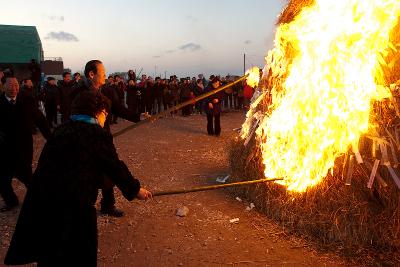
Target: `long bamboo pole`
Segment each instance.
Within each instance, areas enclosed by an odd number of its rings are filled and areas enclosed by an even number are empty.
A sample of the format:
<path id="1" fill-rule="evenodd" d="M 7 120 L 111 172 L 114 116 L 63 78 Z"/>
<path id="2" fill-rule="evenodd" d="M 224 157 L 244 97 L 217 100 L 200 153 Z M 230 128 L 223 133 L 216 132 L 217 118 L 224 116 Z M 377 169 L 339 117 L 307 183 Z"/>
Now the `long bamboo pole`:
<path id="1" fill-rule="evenodd" d="M 272 179 L 263 179 L 248 181 L 232 183 L 217 185 L 208 186 L 191 188 L 192 189 L 182 189 L 166 191 L 161 191 L 155 192 L 153 193 L 153 197 L 158 196 L 170 195 L 183 194 L 194 192 L 213 190 L 232 187 L 249 185 L 263 183 L 277 181 L 283 180 L 283 178 L 274 178 Z"/>
<path id="2" fill-rule="evenodd" d="M 149 122 L 153 122 L 161 118 L 188 105 L 190 105 L 217 93 L 238 83 L 247 78 L 247 75 L 243 75 L 242 77 L 233 82 L 221 87 L 214 90 L 201 95 L 193 99 L 186 101 L 175 106 L 170 108 L 163 112 L 161 112 L 147 119 L 141 121 L 137 123 L 131 125 L 114 133 L 112 137 L 117 137 L 139 126 Z"/>

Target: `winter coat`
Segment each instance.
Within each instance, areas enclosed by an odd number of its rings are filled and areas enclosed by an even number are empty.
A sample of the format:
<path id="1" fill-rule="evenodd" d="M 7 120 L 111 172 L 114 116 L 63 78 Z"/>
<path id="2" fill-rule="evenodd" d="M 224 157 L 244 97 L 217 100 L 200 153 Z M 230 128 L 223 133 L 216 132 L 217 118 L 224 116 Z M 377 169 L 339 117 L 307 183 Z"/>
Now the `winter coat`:
<path id="1" fill-rule="evenodd" d="M 63 121 L 65 121 L 70 118 L 71 110 L 71 103 L 72 105 L 71 93 L 73 89 L 74 84 L 73 80 L 68 83 L 64 82 L 65 81 L 60 81 L 58 85 L 59 86 L 60 98 L 60 111 L 63 117 Z"/>
<path id="2" fill-rule="evenodd" d="M 204 98 L 203 104 L 204 110 L 206 113 L 207 114 L 212 114 L 217 115 L 215 114 L 220 114 L 222 109 L 221 108 L 221 101 L 223 100 L 224 96 L 224 92 L 222 91 L 219 92 L 210 96 L 205 99 Z M 208 93 L 208 92 L 216 90 L 211 85 L 207 87 L 206 87 L 204 91 L 204 93 Z M 213 106 L 213 110 L 209 108 L 209 104 L 210 102 Z M 215 99 L 218 99 L 218 103 L 213 103 L 214 98 Z"/>
<path id="3" fill-rule="evenodd" d="M 50 131 L 47 120 L 38 108 L 36 101 L 31 97 L 20 94 L 17 97 L 15 105 L 10 104 L 3 92 L 0 96 L 0 172 L 15 164 L 17 169 L 20 166 L 31 166 L 33 155 L 33 148 L 32 129 L 34 125 L 38 126 L 42 134 L 47 139 L 50 135 Z"/>
<path id="4" fill-rule="evenodd" d="M 60 104 L 60 92 L 58 86 L 46 83 L 43 89 L 42 94 L 42 99 L 45 103 L 45 105 L 50 106 L 56 106 Z"/>
<path id="5" fill-rule="evenodd" d="M 91 124 L 84 122 L 69 121 L 56 129 L 44 147 L 40 157 L 33 181 L 26 194 L 8 252 L 4 260 L 5 264 L 26 264 L 39 261 L 52 266 L 96 266 L 97 258 L 97 221 L 95 205 L 98 192 L 104 182 L 104 175 L 108 176 L 121 191 L 125 199 L 132 200 L 138 194 L 140 187 L 139 181 L 134 179 L 127 167 L 118 157 L 111 135 L 97 124 Z"/>

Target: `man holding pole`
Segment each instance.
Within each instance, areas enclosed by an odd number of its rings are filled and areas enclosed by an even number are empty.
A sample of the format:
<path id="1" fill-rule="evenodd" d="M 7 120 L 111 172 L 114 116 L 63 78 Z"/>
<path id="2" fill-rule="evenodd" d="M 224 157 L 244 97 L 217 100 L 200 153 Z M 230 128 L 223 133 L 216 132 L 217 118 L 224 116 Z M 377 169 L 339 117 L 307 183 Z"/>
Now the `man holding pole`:
<path id="1" fill-rule="evenodd" d="M 72 94 L 72 99 L 74 99 L 79 93 L 87 91 L 94 91 L 100 93 L 100 88 L 105 84 L 106 76 L 106 71 L 103 63 L 99 60 L 91 60 L 86 64 L 84 72 L 86 80 L 80 87 L 76 88 Z M 117 209 L 115 206 L 114 185 L 109 177 L 105 177 L 105 182 L 102 190 L 101 213 L 116 217 L 123 217 L 123 211 Z M 106 96 L 110 102 L 110 106 L 107 111 L 108 114 L 112 114 L 135 123 L 140 121 L 140 114 L 129 110 L 121 104 L 116 94 L 107 94 Z M 110 133 L 110 119 L 108 118 L 103 128 Z"/>

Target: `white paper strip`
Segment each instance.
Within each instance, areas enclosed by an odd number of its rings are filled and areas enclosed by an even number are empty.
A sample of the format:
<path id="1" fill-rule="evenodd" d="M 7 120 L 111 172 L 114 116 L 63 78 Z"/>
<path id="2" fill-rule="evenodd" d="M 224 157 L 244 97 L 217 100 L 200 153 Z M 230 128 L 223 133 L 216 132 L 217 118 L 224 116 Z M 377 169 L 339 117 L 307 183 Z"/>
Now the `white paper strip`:
<path id="1" fill-rule="evenodd" d="M 356 159 L 358 164 L 362 164 L 363 162 L 363 160 L 358 148 L 358 144 L 353 144 L 352 146 L 352 150 L 355 155 Z"/>
<path id="2" fill-rule="evenodd" d="M 260 119 L 259 117 L 255 123 L 254 123 L 250 133 L 246 140 L 244 144 L 244 146 L 248 146 L 247 145 L 250 141 L 254 134 L 259 124 L 260 120 Z"/>
<path id="3" fill-rule="evenodd" d="M 391 166 L 387 166 L 388 169 L 394 181 L 399 189 L 400 189 L 400 180 L 395 171 Z"/>
<path id="4" fill-rule="evenodd" d="M 394 141 L 390 140 L 390 144 L 392 155 L 394 162 L 394 167 L 397 167 L 399 163 L 396 153 L 394 145 Z"/>
<path id="5" fill-rule="evenodd" d="M 386 166 L 390 166 L 390 162 L 388 157 L 387 148 L 386 144 L 382 142 L 380 142 L 379 145 L 381 151 L 382 157 L 382 159 L 381 164 Z"/>
<path id="6" fill-rule="evenodd" d="M 371 189 L 373 185 L 376 175 L 377 171 L 379 166 L 380 160 L 376 159 L 374 163 L 374 166 L 373 166 L 369 181 L 367 185 L 368 188 Z"/>
<path id="7" fill-rule="evenodd" d="M 388 186 L 386 182 L 384 181 L 379 172 L 379 168 L 378 171 L 376 173 L 376 178 L 381 187 L 386 187 Z M 372 172 L 373 167 L 369 162 L 365 162 L 366 165 L 371 172 Z"/>
<path id="8" fill-rule="evenodd" d="M 354 155 L 351 155 L 349 161 L 349 165 L 347 173 L 346 183 L 344 184 L 348 185 L 351 185 L 351 181 L 354 169 Z"/>

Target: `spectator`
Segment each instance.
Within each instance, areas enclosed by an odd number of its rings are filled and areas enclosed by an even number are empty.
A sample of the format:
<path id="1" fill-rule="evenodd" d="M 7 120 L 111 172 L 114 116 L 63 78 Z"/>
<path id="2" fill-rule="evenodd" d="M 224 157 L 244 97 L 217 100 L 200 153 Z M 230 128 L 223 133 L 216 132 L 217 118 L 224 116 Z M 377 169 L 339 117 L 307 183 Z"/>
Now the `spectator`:
<path id="1" fill-rule="evenodd" d="M 35 98 L 33 84 L 31 80 L 29 79 L 24 79 L 22 83 L 21 91 L 20 94 L 24 95 L 22 96 L 27 96 L 33 98 L 33 99 Z"/>
<path id="2" fill-rule="evenodd" d="M 39 64 L 37 63 L 35 59 L 31 59 L 31 61 L 28 67 L 31 73 L 31 77 L 30 78 L 33 84 L 34 90 L 34 94 L 37 95 L 40 90 L 41 74 L 41 68 Z"/>
<path id="3" fill-rule="evenodd" d="M 196 98 L 204 93 L 204 87 L 203 80 L 201 79 L 197 79 L 196 84 L 195 90 L 194 92 Z M 202 113 L 202 110 L 203 100 L 199 100 L 201 101 L 197 101 L 195 104 L 196 111 L 200 114 Z"/>
<path id="4" fill-rule="evenodd" d="M 205 112 L 207 115 L 207 129 L 208 135 L 211 135 L 220 136 L 221 130 L 220 120 L 221 108 L 221 101 L 223 97 L 223 92 L 219 92 L 215 94 L 208 97 L 204 102 L 205 108 Z M 208 86 L 205 91 L 205 93 L 212 91 L 219 88 L 221 83 L 219 78 L 218 77 L 214 77 L 214 78 L 211 82 L 211 86 Z"/>
<path id="5" fill-rule="evenodd" d="M 172 80 L 169 85 L 169 88 L 171 92 L 171 102 L 172 106 L 174 106 L 178 105 L 179 101 L 180 94 L 180 90 L 177 79 L 173 77 Z"/>
<path id="6" fill-rule="evenodd" d="M 224 90 L 224 108 L 227 109 L 232 109 L 234 105 L 233 104 L 233 90 L 232 85 Z M 221 85 L 225 85 L 231 82 L 233 82 L 233 80 L 231 76 L 227 76 L 225 80 L 227 82 L 224 84 Z"/>
<path id="7" fill-rule="evenodd" d="M 57 126 L 58 122 L 57 117 L 57 112 L 60 108 L 60 94 L 59 89 L 56 84 L 56 81 L 54 77 L 48 77 L 45 85 L 42 92 L 41 97 L 41 98 L 44 103 L 46 118 L 50 127 L 52 128 L 56 126 Z"/>
<path id="8" fill-rule="evenodd" d="M 148 79 L 144 82 L 144 86 L 142 91 L 144 103 L 146 110 L 149 114 L 154 114 L 153 110 L 154 102 L 154 82 L 152 78 L 153 77 L 148 77 Z"/>
<path id="9" fill-rule="evenodd" d="M 60 93 L 60 102 L 61 122 L 63 123 L 69 120 L 71 112 L 71 106 L 72 102 L 71 97 L 71 93 L 73 89 L 74 83 L 74 81 L 72 81 L 71 74 L 70 72 L 64 72 L 63 75 L 63 80 L 58 83 L 58 85 Z"/>
<path id="10" fill-rule="evenodd" d="M 245 82 L 244 88 L 243 90 L 244 102 L 244 106 L 247 110 L 249 108 L 252 96 L 253 96 L 254 91 L 252 87 L 250 86 Z"/>
<path id="11" fill-rule="evenodd" d="M 162 81 L 160 77 L 156 77 L 155 79 L 155 83 L 153 88 L 154 94 L 155 103 L 154 110 L 155 108 L 155 113 L 160 113 L 161 111 L 161 107 L 163 96 L 163 89 Z"/>
<path id="12" fill-rule="evenodd" d="M 130 80 L 134 80 L 136 84 L 137 77 L 136 79 L 136 74 L 133 70 L 129 70 L 127 74 L 128 76 L 128 81 Z"/>
<path id="13" fill-rule="evenodd" d="M 6 78 L 5 93 L 0 96 L 0 161 L 1 165 L 0 172 L 0 194 L 6 205 L 0 209 L 1 212 L 8 211 L 18 206 L 19 202 L 17 195 L 14 192 L 12 186 L 12 178 L 15 177 L 28 187 L 32 179 L 33 140 L 31 131 L 34 125 L 38 126 L 43 136 L 47 139 L 50 135 L 50 131 L 46 119 L 39 110 L 33 98 L 27 95 L 19 94 L 20 87 L 16 78 L 11 76 Z"/>
<path id="14" fill-rule="evenodd" d="M 134 112 L 137 113 L 139 112 L 138 99 L 141 96 L 139 95 L 138 94 L 138 89 L 136 85 L 136 81 L 132 79 L 131 78 L 128 82 L 127 91 L 127 105 L 129 110 Z"/>
<path id="15" fill-rule="evenodd" d="M 114 78 L 114 84 L 113 89 L 114 89 L 119 101 L 121 105 L 125 107 L 125 91 L 126 91 L 124 82 L 122 78 L 118 75 L 115 75 Z M 113 118 L 112 119 L 112 123 L 117 124 L 118 118 L 119 117 L 115 114 L 112 114 Z"/>
<path id="16" fill-rule="evenodd" d="M 81 74 L 77 72 L 73 74 L 73 80 L 74 86 L 79 86 L 81 85 L 82 77 L 81 79 Z"/>
<path id="17" fill-rule="evenodd" d="M 180 95 L 181 103 L 185 102 L 191 99 L 192 92 L 191 89 L 190 83 L 190 79 L 186 78 L 183 80 L 183 84 L 181 84 L 180 89 Z M 189 116 L 192 112 L 192 106 L 190 105 L 188 105 L 182 108 L 182 115 L 185 116 Z"/>
<path id="18" fill-rule="evenodd" d="M 164 79 L 162 81 L 163 96 L 162 94 L 163 105 L 164 111 L 171 107 L 171 92 L 170 92 L 168 80 Z"/>

